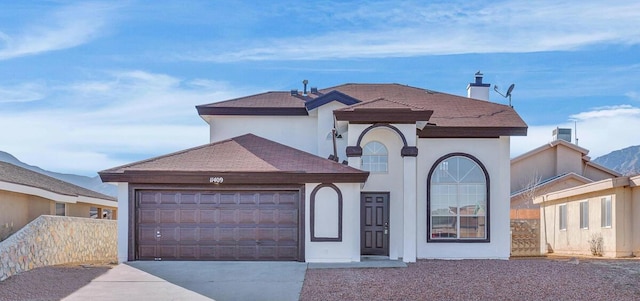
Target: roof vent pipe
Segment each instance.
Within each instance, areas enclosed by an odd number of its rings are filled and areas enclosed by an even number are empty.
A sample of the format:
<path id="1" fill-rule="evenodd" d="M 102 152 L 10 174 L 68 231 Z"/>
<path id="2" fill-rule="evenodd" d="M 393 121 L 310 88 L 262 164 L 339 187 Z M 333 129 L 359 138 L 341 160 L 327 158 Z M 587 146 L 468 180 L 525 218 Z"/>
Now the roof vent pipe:
<path id="1" fill-rule="evenodd" d="M 303 80 L 302 82 L 304 86 L 303 91 L 303 95 L 306 96 L 307 94 L 307 88 L 308 80 L 304 79 L 306 80 Z"/>

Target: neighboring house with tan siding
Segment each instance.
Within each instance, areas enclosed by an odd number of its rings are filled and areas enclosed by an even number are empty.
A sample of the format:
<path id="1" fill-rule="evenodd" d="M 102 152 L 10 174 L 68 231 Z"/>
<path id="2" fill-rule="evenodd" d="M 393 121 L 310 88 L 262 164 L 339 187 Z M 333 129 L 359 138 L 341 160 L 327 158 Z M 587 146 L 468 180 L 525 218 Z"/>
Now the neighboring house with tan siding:
<path id="1" fill-rule="evenodd" d="M 117 202 L 115 198 L 87 189 L 5 162 L 0 162 L 0 235 L 5 236 L 18 230 L 36 218 L 41 215 L 58 215 L 90 218 L 93 212 L 94 217 L 117 219 Z"/>
<path id="2" fill-rule="evenodd" d="M 552 251 L 556 254 L 579 255 L 592 255 L 590 240 L 598 237 L 602 237 L 602 255 L 606 257 L 624 257 L 640 255 L 640 175 L 635 176 L 623 176 L 594 182 L 566 189 L 545 194 L 536 198 L 533 202 L 541 207 L 541 214 L 546 215 L 546 222 L 542 222 L 541 233 L 541 241 L 547 241 L 548 247 L 541 243 L 541 253 Z"/>
<path id="3" fill-rule="evenodd" d="M 539 205 L 532 203 L 533 197 L 544 193 L 556 191 L 589 183 L 621 176 L 621 174 L 591 161 L 588 155 L 588 150 L 575 144 L 571 143 L 571 129 L 554 129 L 553 141 L 516 157 L 511 160 L 511 210 L 538 209 Z M 533 189 L 535 193 L 527 193 Z"/>

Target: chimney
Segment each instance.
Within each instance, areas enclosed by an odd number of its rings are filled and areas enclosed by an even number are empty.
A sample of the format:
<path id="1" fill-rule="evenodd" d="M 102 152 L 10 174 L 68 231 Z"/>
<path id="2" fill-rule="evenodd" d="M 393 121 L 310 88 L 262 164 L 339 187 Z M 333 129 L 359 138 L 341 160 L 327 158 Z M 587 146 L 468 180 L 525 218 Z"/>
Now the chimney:
<path id="1" fill-rule="evenodd" d="M 572 142 L 572 132 L 570 128 L 555 128 L 552 133 L 553 141 L 559 140 L 563 140 L 566 141 L 570 143 Z"/>
<path id="2" fill-rule="evenodd" d="M 468 97 L 481 100 L 489 101 L 489 90 L 490 84 L 486 83 L 483 83 L 483 75 L 479 70 L 475 75 L 475 82 L 468 85 L 467 89 L 468 93 Z"/>

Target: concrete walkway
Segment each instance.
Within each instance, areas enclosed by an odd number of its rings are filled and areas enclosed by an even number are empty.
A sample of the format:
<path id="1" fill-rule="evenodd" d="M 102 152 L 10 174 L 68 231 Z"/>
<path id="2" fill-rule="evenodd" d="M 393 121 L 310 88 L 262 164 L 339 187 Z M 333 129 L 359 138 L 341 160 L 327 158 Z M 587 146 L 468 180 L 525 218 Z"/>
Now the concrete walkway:
<path id="1" fill-rule="evenodd" d="M 70 295 L 65 300 L 188 300 L 215 300 L 219 301 L 232 300 L 298 300 L 304 280 L 307 264 L 298 262 L 191 262 L 169 261 L 164 262 L 148 261 L 137 261 L 118 265 L 103 275 L 95 279 L 91 283 Z"/>

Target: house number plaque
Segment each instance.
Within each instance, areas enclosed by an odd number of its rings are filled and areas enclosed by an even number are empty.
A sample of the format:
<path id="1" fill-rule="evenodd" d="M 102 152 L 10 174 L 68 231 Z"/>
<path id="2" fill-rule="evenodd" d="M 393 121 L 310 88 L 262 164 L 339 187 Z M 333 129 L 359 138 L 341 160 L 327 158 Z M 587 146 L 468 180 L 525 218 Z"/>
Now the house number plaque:
<path id="1" fill-rule="evenodd" d="M 223 183 L 224 179 L 223 177 L 210 177 L 209 181 L 210 183 L 219 184 Z"/>

